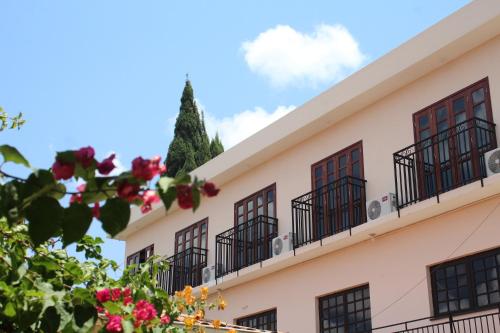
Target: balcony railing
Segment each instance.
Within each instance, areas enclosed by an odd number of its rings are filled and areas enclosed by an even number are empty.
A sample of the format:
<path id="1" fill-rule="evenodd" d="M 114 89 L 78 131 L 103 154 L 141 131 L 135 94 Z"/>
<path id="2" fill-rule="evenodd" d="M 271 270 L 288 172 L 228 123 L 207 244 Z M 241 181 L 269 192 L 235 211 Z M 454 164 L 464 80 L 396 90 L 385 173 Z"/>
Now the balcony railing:
<path id="1" fill-rule="evenodd" d="M 383 326 L 372 329 L 371 332 L 378 333 L 384 333 L 388 332 L 395 333 L 495 333 L 500 332 L 500 310 L 498 309 L 494 312 L 486 313 L 479 315 L 478 314 L 466 316 L 462 315 L 458 316 L 449 316 L 445 318 L 437 319 L 431 317 L 418 319 L 391 325 Z"/>
<path id="2" fill-rule="evenodd" d="M 495 124 L 478 118 L 472 118 L 457 125 L 405 148 L 393 154 L 395 184 L 398 210 L 414 203 L 436 196 L 439 201 L 440 194 L 484 178 L 486 174 L 484 159 L 484 153 L 497 147 Z"/>
<path id="3" fill-rule="evenodd" d="M 321 239 L 341 232 L 366 222 L 366 197 L 365 186 L 366 180 L 350 176 L 346 176 L 292 200 L 292 224 L 294 236 L 293 243 L 296 248 Z"/>
<path id="4" fill-rule="evenodd" d="M 157 277 L 158 279 L 159 286 L 170 294 L 174 294 L 175 291 L 182 290 L 186 284 L 194 287 L 202 284 L 202 269 L 207 266 L 207 249 L 192 247 L 176 254 L 166 259 L 170 265 L 168 270 L 159 272 Z"/>
<path id="5" fill-rule="evenodd" d="M 278 236 L 278 219 L 268 216 L 260 215 L 255 218 L 221 233 L 216 236 L 216 259 L 215 274 L 217 278 L 270 258 L 272 255 L 272 239 Z"/>

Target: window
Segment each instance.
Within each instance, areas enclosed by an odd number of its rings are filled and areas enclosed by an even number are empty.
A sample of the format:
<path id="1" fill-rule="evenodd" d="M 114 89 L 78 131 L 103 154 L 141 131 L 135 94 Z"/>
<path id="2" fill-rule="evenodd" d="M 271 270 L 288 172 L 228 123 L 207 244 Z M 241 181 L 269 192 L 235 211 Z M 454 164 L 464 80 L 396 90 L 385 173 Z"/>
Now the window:
<path id="1" fill-rule="evenodd" d="M 369 285 L 360 287 L 333 294 L 319 298 L 320 333 L 349 332 L 349 333 L 362 332 L 366 332 L 371 330 L 371 321 L 370 304 Z"/>
<path id="2" fill-rule="evenodd" d="M 197 248 L 206 249 L 207 247 L 208 221 L 208 217 L 176 233 L 175 238 L 175 254 L 179 253 L 193 247 Z"/>
<path id="3" fill-rule="evenodd" d="M 365 210 L 363 172 L 363 165 L 362 142 L 360 141 L 316 163 L 311 166 L 313 195 L 312 199 L 313 209 L 313 234 L 315 239 L 320 239 L 326 235 L 331 235 L 346 230 L 350 227 L 358 225 L 364 222 Z"/>
<path id="4" fill-rule="evenodd" d="M 312 174 L 312 188 L 317 189 L 321 187 L 345 176 L 351 176 L 359 178 L 363 178 L 363 165 L 362 142 L 360 141 L 316 163 L 311 166 Z"/>
<path id="5" fill-rule="evenodd" d="M 419 144 L 417 157 L 420 194 L 424 198 L 433 196 L 437 190 L 436 183 L 441 193 L 465 184 L 478 177 L 481 171 L 480 160 L 478 154 L 492 149 L 496 144 L 488 131 L 489 126 L 487 122 L 493 121 L 489 92 L 488 80 L 484 79 L 464 89 L 414 114 L 413 118 L 415 142 Z M 475 131 L 470 129 L 472 125 L 476 127 Z"/>
<path id="6" fill-rule="evenodd" d="M 463 258 L 434 266 L 430 268 L 432 287 L 432 293 L 435 315 L 471 311 L 486 308 L 500 304 L 499 276 L 500 272 L 500 248 L 494 250 Z"/>
<path id="7" fill-rule="evenodd" d="M 244 199 L 240 201 L 235 204 L 235 226 L 245 223 L 260 215 L 275 217 L 276 211 L 276 188 L 275 184 L 274 184 L 264 189 L 259 191 Z"/>
<path id="8" fill-rule="evenodd" d="M 277 320 L 276 309 L 271 310 L 267 311 L 261 313 L 241 318 L 236 320 L 236 324 L 242 326 L 249 327 L 257 329 L 264 330 L 277 331 Z"/>
<path id="9" fill-rule="evenodd" d="M 154 245 L 151 245 L 137 252 L 132 254 L 127 257 L 127 265 L 135 264 L 137 265 L 143 263 L 150 257 L 154 254 Z"/>

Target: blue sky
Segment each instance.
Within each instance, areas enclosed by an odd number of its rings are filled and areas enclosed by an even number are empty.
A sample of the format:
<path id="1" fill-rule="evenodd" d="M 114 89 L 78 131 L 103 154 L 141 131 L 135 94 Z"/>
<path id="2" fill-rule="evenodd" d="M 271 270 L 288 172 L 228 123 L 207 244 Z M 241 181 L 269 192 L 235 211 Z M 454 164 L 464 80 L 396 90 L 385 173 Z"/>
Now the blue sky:
<path id="1" fill-rule="evenodd" d="M 55 151 L 93 145 L 99 158 L 112 151 L 116 152 L 125 168 L 135 156 L 165 155 L 173 133 L 173 126 L 186 73 L 190 76 L 197 100 L 206 112 L 210 134 L 218 129 L 225 144 L 230 146 L 264 125 L 307 101 L 353 71 L 372 61 L 466 4 L 465 0 L 447 1 L 415 0 L 399 1 L 294 1 L 290 0 L 234 1 L 36 1 L 2 0 L 0 5 L 0 105 L 11 114 L 23 112 L 28 122 L 22 130 L 2 133 L 3 142 L 17 146 L 35 166 L 46 167 L 52 163 Z M 107 241 L 104 250 L 105 255 L 118 261 L 123 262 L 124 244 L 117 241 Z M 92 226 L 91 233 L 103 236 L 97 224 Z"/>

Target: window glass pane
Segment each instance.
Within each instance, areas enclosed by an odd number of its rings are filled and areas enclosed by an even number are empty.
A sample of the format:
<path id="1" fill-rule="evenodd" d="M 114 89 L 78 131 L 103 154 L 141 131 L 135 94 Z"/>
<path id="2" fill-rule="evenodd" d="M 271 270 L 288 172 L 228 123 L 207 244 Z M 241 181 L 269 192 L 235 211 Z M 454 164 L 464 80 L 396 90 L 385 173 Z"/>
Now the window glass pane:
<path id="1" fill-rule="evenodd" d="M 480 103 L 484 101 L 484 90 L 485 89 L 481 88 L 472 93 L 472 97 L 473 103 L 474 105 Z"/>
<path id="2" fill-rule="evenodd" d="M 479 118 L 485 120 L 487 119 L 485 102 L 480 104 L 475 106 L 474 107 L 474 117 Z"/>
<path id="3" fill-rule="evenodd" d="M 334 172 L 334 164 L 333 160 L 329 160 L 327 163 L 327 170 L 328 174 L 330 174 Z"/>
<path id="4" fill-rule="evenodd" d="M 442 107 L 441 107 L 436 110 L 436 115 L 438 123 L 439 122 L 444 120 L 447 119 L 448 113 L 448 111 L 446 107 L 444 106 Z"/>
<path id="5" fill-rule="evenodd" d="M 427 115 L 423 115 L 419 117 L 419 126 L 420 128 L 424 128 L 429 126 L 429 116 Z"/>
<path id="6" fill-rule="evenodd" d="M 460 113 L 465 111 L 465 101 L 464 97 L 462 97 L 453 101 L 453 109 L 454 113 Z"/>
<path id="7" fill-rule="evenodd" d="M 277 321 L 276 311 L 275 309 L 258 314 L 257 314 L 235 320 L 237 325 L 249 327 L 261 330 L 276 330 L 277 325 Z"/>

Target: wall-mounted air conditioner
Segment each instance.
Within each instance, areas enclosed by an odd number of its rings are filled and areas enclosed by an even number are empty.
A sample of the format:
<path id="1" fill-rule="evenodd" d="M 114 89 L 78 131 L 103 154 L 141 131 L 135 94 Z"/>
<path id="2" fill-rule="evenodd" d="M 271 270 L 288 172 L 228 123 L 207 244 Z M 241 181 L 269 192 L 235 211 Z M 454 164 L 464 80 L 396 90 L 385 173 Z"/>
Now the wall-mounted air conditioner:
<path id="1" fill-rule="evenodd" d="M 216 273 L 215 270 L 215 265 L 211 265 L 211 266 L 204 267 L 202 270 L 202 282 L 203 284 L 207 284 L 210 282 L 215 280 Z M 221 269 L 223 272 L 223 266 L 222 264 L 218 264 Z"/>
<path id="2" fill-rule="evenodd" d="M 368 221 L 372 221 L 384 215 L 386 215 L 396 210 L 396 196 L 392 193 L 386 193 L 377 199 L 371 200 L 366 202 L 367 218 Z"/>
<path id="3" fill-rule="evenodd" d="M 272 240 L 273 257 L 281 255 L 281 254 L 292 250 L 293 248 L 293 234 L 294 233 L 291 232 L 284 234 L 277 237 Z"/>
<path id="4" fill-rule="evenodd" d="M 496 148 L 487 152 L 484 154 L 485 160 L 485 164 L 486 168 L 487 176 L 489 176 L 500 173 L 500 148 Z"/>

